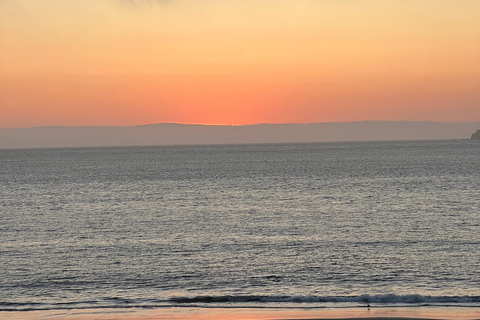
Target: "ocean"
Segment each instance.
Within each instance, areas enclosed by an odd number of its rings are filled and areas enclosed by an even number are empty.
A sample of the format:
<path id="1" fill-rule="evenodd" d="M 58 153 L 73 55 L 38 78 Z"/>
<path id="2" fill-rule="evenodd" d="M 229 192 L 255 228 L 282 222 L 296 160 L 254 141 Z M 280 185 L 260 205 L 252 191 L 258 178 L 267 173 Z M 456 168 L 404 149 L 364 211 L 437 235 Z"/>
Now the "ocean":
<path id="1" fill-rule="evenodd" d="M 480 145 L 477 141 L 452 140 L 448 141 L 414 141 L 296 144 L 32 149 L 0 149 L 0 311 L 123 308 L 217 307 L 242 308 L 348 308 L 370 305 L 374 307 L 403 306 L 480 307 Z"/>

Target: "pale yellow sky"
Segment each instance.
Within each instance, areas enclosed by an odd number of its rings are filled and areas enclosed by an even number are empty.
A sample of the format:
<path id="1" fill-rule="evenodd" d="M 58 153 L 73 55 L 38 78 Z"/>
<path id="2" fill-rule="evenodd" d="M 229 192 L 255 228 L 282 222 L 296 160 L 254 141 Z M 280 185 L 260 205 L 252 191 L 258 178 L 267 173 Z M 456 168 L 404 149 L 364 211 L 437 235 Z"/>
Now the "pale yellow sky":
<path id="1" fill-rule="evenodd" d="M 0 127 L 51 125 L 107 125 L 161 122 L 232 123 L 353 121 L 358 120 L 417 120 L 456 121 L 480 120 L 480 0 L 466 0 L 189 0 L 0 0 L 0 64 Z"/>

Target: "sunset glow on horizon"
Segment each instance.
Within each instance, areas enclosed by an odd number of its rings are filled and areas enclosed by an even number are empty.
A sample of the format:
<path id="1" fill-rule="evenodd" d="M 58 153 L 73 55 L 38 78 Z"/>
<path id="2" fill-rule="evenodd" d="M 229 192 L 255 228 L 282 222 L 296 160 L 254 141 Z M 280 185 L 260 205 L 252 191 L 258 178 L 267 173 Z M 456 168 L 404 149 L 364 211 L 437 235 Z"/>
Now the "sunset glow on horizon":
<path id="1" fill-rule="evenodd" d="M 130 125 L 165 122 L 217 124 L 294 123 L 377 120 L 437 121 L 441 122 L 480 121 L 480 0 L 296 0 L 201 0 L 0 0 L 0 128 L 64 125 Z"/>

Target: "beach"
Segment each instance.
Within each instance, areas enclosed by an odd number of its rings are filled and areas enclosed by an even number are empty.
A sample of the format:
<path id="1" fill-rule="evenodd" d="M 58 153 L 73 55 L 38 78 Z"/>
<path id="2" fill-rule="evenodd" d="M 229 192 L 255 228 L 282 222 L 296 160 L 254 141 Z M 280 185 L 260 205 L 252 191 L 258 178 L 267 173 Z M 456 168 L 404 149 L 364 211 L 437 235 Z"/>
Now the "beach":
<path id="1" fill-rule="evenodd" d="M 387 308 L 349 308 L 303 309 L 237 308 L 175 308 L 153 309 L 109 309 L 59 310 L 15 312 L 0 312 L 0 319 L 17 320 L 104 320 L 203 320 L 221 320 L 225 319 L 238 320 L 278 320 L 331 319 L 373 319 L 377 320 L 428 319 L 451 320 L 475 320 L 480 319 L 480 308 L 456 307 L 389 307 Z"/>

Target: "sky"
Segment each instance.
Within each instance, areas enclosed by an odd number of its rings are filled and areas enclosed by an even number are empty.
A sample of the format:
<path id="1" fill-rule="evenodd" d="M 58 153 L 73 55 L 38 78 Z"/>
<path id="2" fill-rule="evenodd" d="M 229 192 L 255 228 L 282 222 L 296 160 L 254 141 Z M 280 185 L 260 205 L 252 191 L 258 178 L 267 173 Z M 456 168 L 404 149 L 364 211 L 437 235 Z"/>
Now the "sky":
<path id="1" fill-rule="evenodd" d="M 227 124 L 343 122 L 371 120 L 455 122 L 480 121 L 480 1 L 476 0 L 61 0 L 0 0 L 0 128 L 48 126 L 123 126 L 161 122 Z"/>

